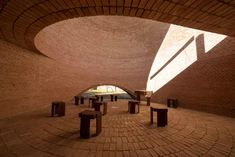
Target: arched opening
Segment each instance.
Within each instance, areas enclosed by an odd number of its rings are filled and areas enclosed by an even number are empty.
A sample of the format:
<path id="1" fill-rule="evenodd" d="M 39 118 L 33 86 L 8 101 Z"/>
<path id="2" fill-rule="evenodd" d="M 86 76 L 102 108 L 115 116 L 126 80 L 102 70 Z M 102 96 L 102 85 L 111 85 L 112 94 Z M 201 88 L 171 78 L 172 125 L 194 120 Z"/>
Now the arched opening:
<path id="1" fill-rule="evenodd" d="M 131 91 L 127 89 L 116 85 L 110 84 L 100 84 L 91 86 L 90 87 L 85 89 L 77 95 L 85 96 L 83 97 L 87 98 L 93 96 L 97 95 L 95 94 L 101 94 L 105 96 L 103 97 L 109 99 L 109 94 L 113 94 L 117 95 L 118 99 L 131 99 L 136 97 L 134 93 Z"/>

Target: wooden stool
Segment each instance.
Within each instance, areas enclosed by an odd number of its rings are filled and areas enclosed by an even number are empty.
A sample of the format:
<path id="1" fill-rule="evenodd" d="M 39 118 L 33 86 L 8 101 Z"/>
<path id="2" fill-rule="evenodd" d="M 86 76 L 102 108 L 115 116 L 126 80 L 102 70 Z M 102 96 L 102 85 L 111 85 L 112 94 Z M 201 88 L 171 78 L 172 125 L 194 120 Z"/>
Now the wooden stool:
<path id="1" fill-rule="evenodd" d="M 167 106 L 170 107 L 177 108 L 178 106 L 178 100 L 175 98 L 167 98 Z"/>
<path id="2" fill-rule="evenodd" d="M 99 101 L 99 96 L 97 95 L 95 96 L 97 101 Z"/>
<path id="3" fill-rule="evenodd" d="M 103 96 L 100 96 L 100 101 L 103 101 Z"/>
<path id="4" fill-rule="evenodd" d="M 111 101 L 113 101 L 113 99 L 114 95 L 112 94 L 110 94 Z"/>
<path id="5" fill-rule="evenodd" d="M 147 96 L 146 95 L 147 102 L 147 106 L 150 106 L 151 97 Z"/>
<path id="6" fill-rule="evenodd" d="M 154 111 L 157 112 L 157 126 L 159 126 L 159 127 L 167 125 L 168 121 L 167 118 L 168 120 L 167 115 L 168 109 L 158 108 L 150 107 L 150 124 L 153 124 L 153 113 Z"/>
<path id="7" fill-rule="evenodd" d="M 61 101 L 54 101 L 53 103 L 52 101 L 51 115 L 53 117 L 55 116 L 53 115 L 64 116 L 65 116 L 65 102 Z"/>
<path id="8" fill-rule="evenodd" d="M 74 97 L 75 99 L 75 105 L 79 105 L 79 98 L 80 100 L 80 104 L 84 104 L 84 97 L 82 96 L 78 97 L 80 96 L 76 96 Z"/>
<path id="9" fill-rule="evenodd" d="M 80 104 L 84 104 L 84 97 L 82 95 L 80 98 Z"/>
<path id="10" fill-rule="evenodd" d="M 128 112 L 133 114 L 136 113 L 135 109 L 136 109 L 136 105 L 138 105 L 138 112 L 137 113 L 139 113 L 140 107 L 140 102 L 135 100 L 131 100 L 129 101 L 128 102 Z"/>
<path id="11" fill-rule="evenodd" d="M 107 114 L 107 102 L 99 101 L 94 101 L 93 106 L 95 109 L 95 111 L 100 111 L 100 106 L 103 105 L 103 115 Z"/>
<path id="12" fill-rule="evenodd" d="M 89 108 L 91 103 L 92 104 L 98 99 L 95 97 L 90 97 L 89 100 Z M 93 108 L 93 105 L 92 106 Z"/>
<path id="13" fill-rule="evenodd" d="M 90 119 L 96 119 L 96 136 L 99 135 L 102 129 L 102 117 L 101 112 L 97 111 L 86 110 L 80 113 L 79 114 L 80 119 L 81 117 L 80 128 L 80 137 L 85 138 L 89 138 L 90 136 Z"/>
<path id="14" fill-rule="evenodd" d="M 78 105 L 79 103 L 79 96 L 76 96 L 74 97 L 75 101 L 75 105 Z"/>

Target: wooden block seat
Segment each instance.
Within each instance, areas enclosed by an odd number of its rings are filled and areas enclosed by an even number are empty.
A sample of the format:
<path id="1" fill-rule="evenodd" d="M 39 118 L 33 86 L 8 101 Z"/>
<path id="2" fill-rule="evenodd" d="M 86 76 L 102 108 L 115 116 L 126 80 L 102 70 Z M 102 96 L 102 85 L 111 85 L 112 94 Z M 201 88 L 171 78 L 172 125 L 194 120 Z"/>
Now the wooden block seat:
<path id="1" fill-rule="evenodd" d="M 140 107 L 140 101 L 134 100 L 129 100 L 128 103 L 128 112 L 134 114 L 135 113 L 139 113 Z M 136 105 L 138 105 L 138 112 L 136 112 Z"/>
<path id="2" fill-rule="evenodd" d="M 110 94 L 110 99 L 112 102 L 114 98 L 114 94 Z"/>
<path id="3" fill-rule="evenodd" d="M 89 138 L 90 136 L 90 120 L 92 119 L 96 119 L 96 135 L 97 137 L 100 133 L 102 129 L 102 117 L 101 112 L 97 111 L 86 110 L 84 111 L 80 113 L 79 112 L 79 116 L 81 120 L 80 125 L 80 137 L 83 138 Z"/>
<path id="4" fill-rule="evenodd" d="M 93 107 L 95 110 L 96 111 L 100 111 L 101 106 L 103 106 L 103 112 L 102 113 L 103 115 L 107 114 L 107 102 L 103 101 L 94 101 L 93 103 Z"/>
<path id="5" fill-rule="evenodd" d="M 150 106 L 151 98 L 150 96 L 145 96 L 147 100 L 147 106 Z"/>
<path id="6" fill-rule="evenodd" d="M 167 125 L 168 121 L 168 119 L 167 115 L 168 109 L 164 108 L 162 108 L 150 107 L 150 124 L 153 124 L 153 112 L 157 112 L 157 126 L 161 127 Z"/>
<path id="7" fill-rule="evenodd" d="M 90 97 L 89 100 L 89 108 L 91 103 L 92 105 L 96 100 L 97 102 L 97 97 L 93 96 L 95 97 Z M 93 108 L 93 105 L 92 106 Z"/>
<path id="8" fill-rule="evenodd" d="M 61 101 L 53 101 L 52 104 L 51 112 L 51 116 L 54 117 L 56 115 L 61 116 L 65 116 L 65 102 Z"/>
<path id="9" fill-rule="evenodd" d="M 79 101 L 80 99 L 80 104 L 84 104 L 84 97 L 82 96 L 76 96 L 74 97 L 75 101 L 75 105 L 79 105 Z"/>
<path id="10" fill-rule="evenodd" d="M 170 107 L 177 108 L 178 106 L 178 100 L 175 98 L 167 98 L 167 106 Z"/>

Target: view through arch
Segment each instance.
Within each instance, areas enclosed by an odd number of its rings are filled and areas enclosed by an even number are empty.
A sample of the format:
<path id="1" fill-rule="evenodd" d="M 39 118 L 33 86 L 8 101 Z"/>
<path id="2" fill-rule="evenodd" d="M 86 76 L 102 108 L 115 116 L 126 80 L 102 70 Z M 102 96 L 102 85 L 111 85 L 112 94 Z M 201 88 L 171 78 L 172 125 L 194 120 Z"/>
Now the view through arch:
<path id="1" fill-rule="evenodd" d="M 86 99 L 86 97 L 95 96 L 97 94 L 101 94 L 105 95 L 104 97 L 105 99 L 109 99 L 110 95 L 111 94 L 115 94 L 120 99 L 132 99 L 134 96 L 131 92 L 126 89 L 124 89 L 120 87 L 113 85 L 96 85 L 91 87 L 90 87 L 79 94 L 80 95 L 84 96 Z"/>

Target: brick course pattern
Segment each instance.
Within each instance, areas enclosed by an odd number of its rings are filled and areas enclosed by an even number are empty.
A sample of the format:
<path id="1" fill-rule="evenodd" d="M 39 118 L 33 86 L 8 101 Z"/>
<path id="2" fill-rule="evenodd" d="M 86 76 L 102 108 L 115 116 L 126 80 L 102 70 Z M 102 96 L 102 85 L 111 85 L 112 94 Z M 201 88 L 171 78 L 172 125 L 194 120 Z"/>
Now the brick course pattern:
<path id="1" fill-rule="evenodd" d="M 15 1 L 5 0 L 0 2 L 0 31 L 0 37 L 3 39 L 24 47 L 38 52 L 34 45 L 34 38 L 38 32 L 47 26 L 59 21 L 71 18 L 77 17 L 101 15 L 119 15 L 132 16 L 150 19 L 179 25 L 214 32 L 228 35 L 235 36 L 235 31 L 234 27 L 235 21 L 234 14 L 235 16 L 235 8 L 234 10 L 235 2 L 232 0 L 227 1 L 209 0 L 208 1 L 202 0 L 175 0 L 171 1 L 159 0 L 126 0 L 128 1 L 121 0 L 115 1 L 117 0 L 90 0 L 86 1 L 82 0 L 79 1 L 75 0 L 70 0 L 66 1 L 62 0 L 47 0 Z"/>
<path id="2" fill-rule="evenodd" d="M 227 37 L 221 42 L 208 52 L 200 54 L 199 53 L 198 60 L 191 65 L 186 69 L 170 81 L 157 91 L 156 91 L 152 97 L 152 101 L 167 104 L 167 97 L 173 97 L 178 99 L 179 106 L 213 113 L 235 117 L 235 57 L 235 38 Z"/>
<path id="3" fill-rule="evenodd" d="M 0 43 L 0 70 L 1 78 L 0 82 L 1 86 L 0 102 L 1 104 L 0 117 L 10 116 L 49 105 L 53 101 L 59 100 L 66 101 L 71 99 L 76 95 L 88 88 L 96 85 L 109 84 L 118 86 L 131 92 L 137 89 L 141 89 L 145 88 L 148 76 L 156 51 L 160 46 L 170 25 L 162 23 L 141 19 L 126 17 L 88 17 L 88 18 L 68 20 L 50 26 L 41 31 L 35 39 L 35 42 L 41 52 L 50 57 L 37 54 L 29 50 L 23 49 L 19 47 L 1 40 Z M 107 27 L 103 27 L 104 23 L 109 23 Z"/>
<path id="4" fill-rule="evenodd" d="M 74 156 L 85 157 L 107 157 L 111 156 L 122 157 L 156 157 L 160 156 L 197 157 L 235 157 L 235 151 L 234 144 L 235 130 L 234 118 L 231 118 L 179 108 L 175 109 L 169 108 L 168 113 L 168 125 L 165 127 L 157 127 L 156 122 L 150 126 L 149 111 L 149 106 L 141 105 L 139 114 L 129 114 L 127 111 L 127 101 L 121 101 L 115 102 L 110 102 L 108 106 L 108 114 L 102 117 L 102 132 L 97 136 L 92 137 L 88 139 L 81 139 L 79 133 L 80 120 L 77 113 L 87 109 L 88 105 L 87 100 L 84 107 L 79 107 L 67 102 L 66 117 L 54 118 L 49 117 L 50 113 L 49 108 L 7 119 L 2 120 L 0 124 L 1 131 L 0 134 L 0 156 L 8 157 L 21 156 L 48 157 L 57 156 L 76 157 Z M 91 133 L 95 135 L 95 120 L 91 120 Z M 162 107 L 164 105 L 156 104 L 151 104 L 158 107 Z M 155 114 L 154 119 L 157 119 Z"/>

